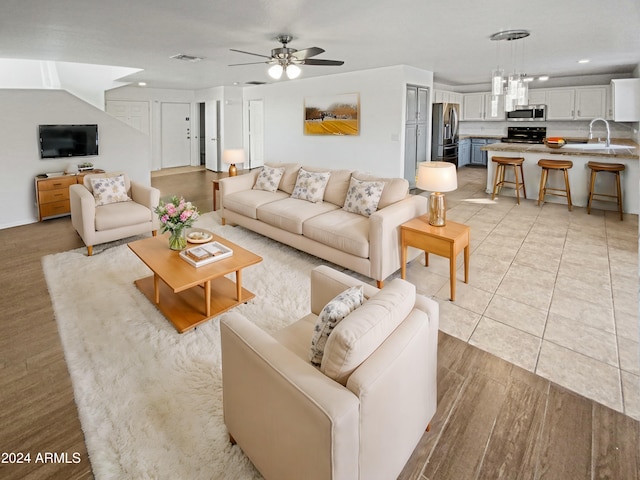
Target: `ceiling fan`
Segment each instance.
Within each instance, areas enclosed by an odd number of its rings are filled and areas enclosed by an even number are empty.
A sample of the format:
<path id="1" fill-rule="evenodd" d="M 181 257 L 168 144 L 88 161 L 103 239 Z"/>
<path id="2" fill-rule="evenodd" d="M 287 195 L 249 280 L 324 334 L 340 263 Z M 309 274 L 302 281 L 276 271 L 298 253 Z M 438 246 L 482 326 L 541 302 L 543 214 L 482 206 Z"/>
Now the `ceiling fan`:
<path id="1" fill-rule="evenodd" d="M 234 64 L 228 66 L 234 66 L 264 63 L 272 65 L 268 71 L 269 75 L 275 79 L 279 79 L 285 71 L 288 78 L 292 79 L 296 78 L 300 75 L 301 71 L 298 65 L 342 66 L 345 62 L 335 60 L 315 59 L 311 58 L 324 52 L 323 48 L 315 47 L 297 50 L 286 46 L 293 38 L 291 35 L 283 34 L 278 36 L 274 39 L 282 44 L 282 48 L 275 48 L 271 50 L 271 56 L 254 53 L 235 49 L 229 49 L 232 51 L 256 56 L 266 58 L 266 61 Z"/>

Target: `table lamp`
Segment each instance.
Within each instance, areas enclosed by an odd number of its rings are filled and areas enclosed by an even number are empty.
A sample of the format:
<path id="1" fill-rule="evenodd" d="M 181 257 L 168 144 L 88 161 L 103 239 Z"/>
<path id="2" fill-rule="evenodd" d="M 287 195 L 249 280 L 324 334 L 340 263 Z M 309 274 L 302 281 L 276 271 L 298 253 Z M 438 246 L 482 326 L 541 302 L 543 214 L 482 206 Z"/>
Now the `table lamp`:
<path id="1" fill-rule="evenodd" d="M 457 174 L 455 165 L 447 162 L 430 161 L 418 163 L 418 174 L 416 184 L 418 189 L 424 190 L 432 192 L 429 198 L 429 224 L 433 226 L 445 226 L 446 222 L 446 211 L 445 196 L 442 192 L 454 191 L 457 187 Z"/>
<path id="2" fill-rule="evenodd" d="M 223 151 L 222 158 L 223 162 L 230 165 L 229 170 L 229 176 L 231 177 L 237 175 L 237 169 L 236 164 L 240 164 L 245 162 L 245 154 L 243 149 L 228 149 Z"/>

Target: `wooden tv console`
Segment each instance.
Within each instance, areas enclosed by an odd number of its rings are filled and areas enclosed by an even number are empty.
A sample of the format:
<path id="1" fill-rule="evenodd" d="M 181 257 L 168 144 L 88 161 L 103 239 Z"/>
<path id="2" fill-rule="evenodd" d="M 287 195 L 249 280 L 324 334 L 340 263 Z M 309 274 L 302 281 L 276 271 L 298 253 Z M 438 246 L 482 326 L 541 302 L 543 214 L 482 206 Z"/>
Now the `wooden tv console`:
<path id="1" fill-rule="evenodd" d="M 36 203 L 38 211 L 38 220 L 42 221 L 46 219 L 70 214 L 70 205 L 69 186 L 77 183 L 82 185 L 85 174 L 95 173 L 104 173 L 104 170 L 96 169 L 75 174 L 68 174 L 51 177 L 44 175 L 35 176 Z"/>

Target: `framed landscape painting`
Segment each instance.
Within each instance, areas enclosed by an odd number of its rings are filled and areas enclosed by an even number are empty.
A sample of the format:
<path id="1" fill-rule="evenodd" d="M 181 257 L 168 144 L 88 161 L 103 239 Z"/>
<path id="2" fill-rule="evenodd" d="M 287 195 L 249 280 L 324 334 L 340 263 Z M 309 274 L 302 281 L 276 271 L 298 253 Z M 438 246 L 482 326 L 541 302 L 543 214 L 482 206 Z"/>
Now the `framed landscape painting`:
<path id="1" fill-rule="evenodd" d="M 322 96 L 306 97 L 304 108 L 305 115 L 304 122 L 304 135 L 359 135 L 359 114 L 360 106 L 358 93 L 352 94 L 345 94 Z"/>

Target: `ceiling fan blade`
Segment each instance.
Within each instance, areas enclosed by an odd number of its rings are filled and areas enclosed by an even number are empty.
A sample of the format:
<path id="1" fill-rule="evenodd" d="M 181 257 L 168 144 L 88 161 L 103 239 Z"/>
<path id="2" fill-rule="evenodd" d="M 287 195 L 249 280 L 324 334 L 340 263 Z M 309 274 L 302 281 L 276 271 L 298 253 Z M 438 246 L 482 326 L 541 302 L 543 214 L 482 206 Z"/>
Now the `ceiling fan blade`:
<path id="1" fill-rule="evenodd" d="M 259 62 L 240 63 L 236 64 L 230 64 L 227 66 L 239 66 L 246 65 L 263 64 L 267 64 L 270 62 L 266 61 L 261 61 Z"/>
<path id="2" fill-rule="evenodd" d="M 306 59 L 301 61 L 301 64 L 308 65 L 334 66 L 340 66 L 344 64 L 344 61 L 329 60 L 319 59 Z"/>
<path id="3" fill-rule="evenodd" d="M 269 59 L 271 59 L 271 57 L 260 54 L 258 54 L 250 52 L 234 49 L 230 49 L 230 51 L 252 55 L 261 57 Z"/>
<path id="4" fill-rule="evenodd" d="M 292 54 L 293 57 L 299 60 L 303 60 L 320 54 L 326 51 L 322 48 L 316 47 L 311 47 L 305 49 L 299 50 Z"/>

